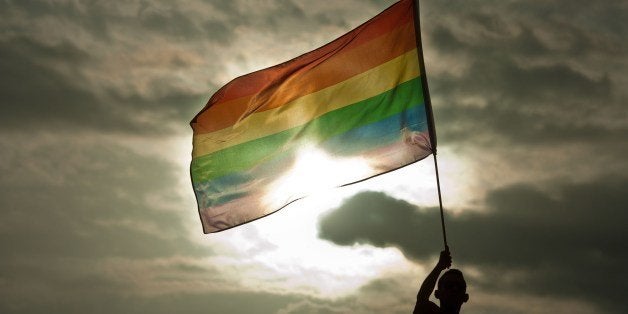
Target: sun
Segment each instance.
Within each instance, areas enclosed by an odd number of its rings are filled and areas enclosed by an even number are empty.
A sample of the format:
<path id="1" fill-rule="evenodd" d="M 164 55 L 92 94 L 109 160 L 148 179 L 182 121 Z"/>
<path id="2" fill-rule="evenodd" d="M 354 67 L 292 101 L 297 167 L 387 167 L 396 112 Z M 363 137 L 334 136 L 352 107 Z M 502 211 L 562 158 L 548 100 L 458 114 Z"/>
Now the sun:
<path id="1" fill-rule="evenodd" d="M 292 167 L 276 180 L 268 186 L 265 201 L 270 205 L 280 205 L 279 203 L 289 202 L 302 197 L 323 192 L 332 188 L 356 181 L 372 175 L 373 170 L 369 165 L 366 159 L 360 157 L 342 158 L 331 156 L 323 150 L 317 148 L 313 145 L 308 145 L 299 151 Z"/>
<path id="2" fill-rule="evenodd" d="M 317 222 L 322 214 L 339 206 L 351 191 L 331 190 L 336 186 L 352 182 L 372 175 L 375 170 L 368 164 L 368 159 L 362 157 L 338 158 L 313 145 L 300 149 L 293 164 L 276 180 L 267 186 L 265 201 L 272 205 L 283 204 L 288 199 L 297 199 L 304 196 L 313 196 L 290 205 L 282 211 L 255 222 L 255 236 L 267 243 L 266 249 L 255 252 L 253 257 L 249 251 L 247 256 L 262 266 L 264 279 L 270 273 L 285 279 L 277 289 L 287 289 L 321 297 L 336 297 L 350 294 L 382 274 L 405 271 L 413 267 L 397 248 L 379 248 L 364 244 L 347 247 L 337 245 L 319 238 Z"/>

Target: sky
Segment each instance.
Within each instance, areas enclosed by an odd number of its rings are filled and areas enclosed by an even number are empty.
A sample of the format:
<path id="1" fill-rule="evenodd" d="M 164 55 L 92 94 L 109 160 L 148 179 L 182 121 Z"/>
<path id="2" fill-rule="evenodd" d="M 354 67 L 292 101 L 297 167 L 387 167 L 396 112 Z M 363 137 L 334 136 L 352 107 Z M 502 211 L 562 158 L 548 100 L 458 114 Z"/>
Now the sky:
<path id="1" fill-rule="evenodd" d="M 419 287 L 443 247 L 432 158 L 365 182 L 311 196 L 261 220 L 216 234 L 203 235 L 189 176 L 192 133 L 189 122 L 218 88 L 235 77 L 279 63 L 323 45 L 369 19 L 394 2 L 380 0 L 306 1 L 290 0 L 20 1 L 2 0 L 0 10 L 0 313 L 410 313 Z M 465 273 L 470 301 L 462 307 L 465 313 L 628 313 L 628 248 L 626 244 L 628 213 L 628 109 L 628 41 L 628 3 L 620 1 L 549 0 L 545 1 L 441 1 L 421 1 L 421 21 L 425 61 L 438 137 L 438 158 L 448 238 L 454 265 Z"/>

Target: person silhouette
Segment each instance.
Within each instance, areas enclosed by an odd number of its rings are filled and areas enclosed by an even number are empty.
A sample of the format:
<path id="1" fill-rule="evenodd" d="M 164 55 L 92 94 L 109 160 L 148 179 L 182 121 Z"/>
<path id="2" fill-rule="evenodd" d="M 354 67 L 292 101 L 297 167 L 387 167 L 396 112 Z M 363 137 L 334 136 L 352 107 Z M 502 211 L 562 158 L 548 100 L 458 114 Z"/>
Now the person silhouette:
<path id="1" fill-rule="evenodd" d="M 438 262 L 434 268 L 426 278 L 422 284 L 417 295 L 417 301 L 413 313 L 418 314 L 440 313 L 453 314 L 459 314 L 462 304 L 468 301 L 469 296 L 466 292 L 466 283 L 463 275 L 461 271 L 457 269 L 449 269 L 438 279 L 440 273 L 451 266 L 452 260 L 448 247 L 446 246 L 444 251 L 440 252 L 440 257 Z M 440 302 L 440 307 L 428 300 L 438 280 L 437 290 L 433 292 L 435 296 Z"/>

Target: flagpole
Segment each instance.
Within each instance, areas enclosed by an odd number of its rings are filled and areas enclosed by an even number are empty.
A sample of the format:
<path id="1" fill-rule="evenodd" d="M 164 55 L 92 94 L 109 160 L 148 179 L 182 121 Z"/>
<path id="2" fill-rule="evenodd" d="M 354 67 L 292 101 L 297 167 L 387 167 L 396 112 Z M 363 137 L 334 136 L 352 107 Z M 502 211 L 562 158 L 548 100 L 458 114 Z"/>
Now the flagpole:
<path id="1" fill-rule="evenodd" d="M 439 174 L 436 152 L 434 151 L 432 155 L 433 155 L 436 176 L 438 195 L 440 211 L 440 214 L 442 230 L 444 245 L 446 250 L 448 250 L 448 245 L 447 241 L 445 224 L 444 217 L 444 212 L 442 202 Z"/>
<path id="2" fill-rule="evenodd" d="M 421 81 L 427 117 L 428 117 L 428 128 L 434 163 L 437 185 L 439 203 L 441 223 L 445 250 L 448 250 L 448 246 L 444 218 L 444 211 L 443 209 L 441 192 L 436 149 L 436 136 L 434 124 L 433 114 L 425 70 L 425 67 L 423 57 L 421 36 L 420 29 L 420 16 L 418 0 L 413 0 L 413 5 L 414 9 L 413 11 L 414 17 L 415 35 L 418 51 L 417 51 L 420 73 L 422 77 Z"/>

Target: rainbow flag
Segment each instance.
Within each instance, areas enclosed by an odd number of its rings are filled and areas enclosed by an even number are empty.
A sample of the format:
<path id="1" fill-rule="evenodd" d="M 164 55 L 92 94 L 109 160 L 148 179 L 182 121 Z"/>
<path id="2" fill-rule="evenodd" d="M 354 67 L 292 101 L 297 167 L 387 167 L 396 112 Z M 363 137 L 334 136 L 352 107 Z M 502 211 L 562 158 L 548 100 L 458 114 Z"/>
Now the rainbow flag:
<path id="1" fill-rule="evenodd" d="M 402 0 L 353 30 L 324 46 L 278 65 L 236 78 L 217 91 L 191 122 L 194 133 L 191 167 L 191 176 L 204 232 L 209 233 L 224 230 L 268 215 L 309 194 L 326 188 L 354 183 L 396 169 L 425 158 L 436 148 L 426 82 L 424 78 L 417 17 L 418 13 L 412 0 Z"/>

